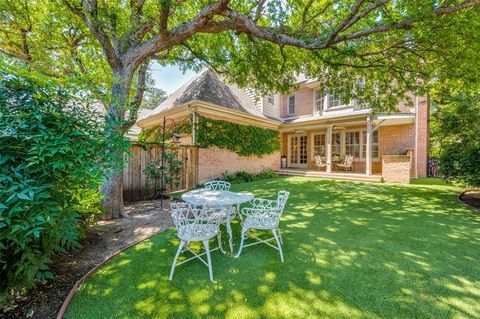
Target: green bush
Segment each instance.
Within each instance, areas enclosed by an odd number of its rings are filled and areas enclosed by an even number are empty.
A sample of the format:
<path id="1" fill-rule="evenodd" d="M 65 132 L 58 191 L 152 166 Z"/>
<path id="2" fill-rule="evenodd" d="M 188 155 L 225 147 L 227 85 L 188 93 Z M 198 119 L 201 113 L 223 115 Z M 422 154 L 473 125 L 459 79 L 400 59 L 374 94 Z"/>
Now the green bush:
<path id="1" fill-rule="evenodd" d="M 455 182 L 470 187 L 480 187 L 480 140 L 475 141 L 470 141 L 469 143 L 451 142 L 444 144 L 440 154 L 439 163 L 439 169 L 441 173 L 446 180 Z"/>
<path id="2" fill-rule="evenodd" d="M 231 174 L 228 174 L 224 173 L 221 175 L 223 180 L 227 181 L 233 184 L 237 184 L 242 183 L 255 181 L 273 178 L 277 177 L 277 176 L 276 172 L 271 169 L 267 169 L 262 171 L 258 173 L 250 173 L 243 171 L 239 171 L 235 173 Z"/>
<path id="3" fill-rule="evenodd" d="M 103 172 L 108 172 L 110 159 L 106 156 L 103 120 L 85 101 L 76 103 L 82 96 L 72 94 L 73 89 L 60 89 L 57 83 L 17 71 L 6 71 L 0 71 L 0 276 L 0 291 L 3 299 L 14 291 L 31 287 L 35 282 L 51 277 L 49 265 L 54 254 L 77 245 L 78 234 L 85 222 L 91 221 L 99 211 L 98 203 L 100 196 L 98 189 L 104 177 Z"/>
<path id="4" fill-rule="evenodd" d="M 432 147 L 439 160 L 438 164 L 441 175 L 448 181 L 454 182 L 469 187 L 480 187 L 480 90 L 474 89 L 464 88 L 460 86 L 450 85 L 437 92 L 433 95 L 432 130 Z"/>

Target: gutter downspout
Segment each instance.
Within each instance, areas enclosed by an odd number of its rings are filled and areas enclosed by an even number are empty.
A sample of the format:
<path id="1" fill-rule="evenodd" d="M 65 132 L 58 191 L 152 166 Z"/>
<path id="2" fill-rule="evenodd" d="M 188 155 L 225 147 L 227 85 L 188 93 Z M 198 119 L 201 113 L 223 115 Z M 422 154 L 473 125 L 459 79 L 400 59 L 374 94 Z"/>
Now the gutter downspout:
<path id="1" fill-rule="evenodd" d="M 419 104 L 418 96 L 415 96 L 415 156 L 414 160 L 415 166 L 415 178 L 418 178 L 418 124 L 418 102 Z"/>

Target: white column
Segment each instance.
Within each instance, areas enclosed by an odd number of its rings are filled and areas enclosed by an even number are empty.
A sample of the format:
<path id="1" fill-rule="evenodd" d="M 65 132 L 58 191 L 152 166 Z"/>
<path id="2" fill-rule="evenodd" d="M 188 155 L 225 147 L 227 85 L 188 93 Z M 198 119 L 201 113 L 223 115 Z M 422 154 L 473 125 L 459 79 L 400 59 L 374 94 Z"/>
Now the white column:
<path id="1" fill-rule="evenodd" d="M 366 174 L 367 176 L 371 175 L 372 163 L 372 129 L 370 117 L 368 117 L 367 122 L 367 127 L 366 146 Z"/>
<path id="2" fill-rule="evenodd" d="M 327 173 L 331 173 L 332 169 L 332 137 L 333 125 L 329 125 L 328 127 L 327 125 L 326 144 L 326 155 L 327 159 L 326 160 L 327 166 L 326 171 Z"/>

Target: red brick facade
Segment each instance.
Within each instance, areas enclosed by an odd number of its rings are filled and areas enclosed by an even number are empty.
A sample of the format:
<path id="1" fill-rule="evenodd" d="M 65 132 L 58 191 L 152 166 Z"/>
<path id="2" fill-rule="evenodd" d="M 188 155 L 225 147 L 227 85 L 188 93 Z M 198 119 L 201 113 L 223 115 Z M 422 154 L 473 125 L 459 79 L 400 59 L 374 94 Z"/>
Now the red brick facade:
<path id="1" fill-rule="evenodd" d="M 221 149 L 217 147 L 210 147 L 208 148 L 200 148 L 198 154 L 198 183 L 203 183 L 207 180 L 220 177 L 222 173 L 230 174 L 239 171 L 245 171 L 251 173 L 257 173 L 263 170 L 268 169 L 278 170 L 280 167 L 280 153 L 278 152 L 260 157 L 255 156 L 243 157 L 239 156 L 235 153 L 226 149 Z"/>
<path id="2" fill-rule="evenodd" d="M 298 90 L 293 92 L 287 95 L 282 95 L 281 99 L 280 110 L 280 117 L 297 116 L 312 115 L 313 107 L 313 90 L 306 87 L 302 87 Z M 290 96 L 295 96 L 295 114 L 288 114 L 288 101 Z"/>
<path id="3" fill-rule="evenodd" d="M 411 176 L 411 157 L 408 155 L 382 155 L 382 177 L 385 182 L 402 183 L 409 183 Z"/>

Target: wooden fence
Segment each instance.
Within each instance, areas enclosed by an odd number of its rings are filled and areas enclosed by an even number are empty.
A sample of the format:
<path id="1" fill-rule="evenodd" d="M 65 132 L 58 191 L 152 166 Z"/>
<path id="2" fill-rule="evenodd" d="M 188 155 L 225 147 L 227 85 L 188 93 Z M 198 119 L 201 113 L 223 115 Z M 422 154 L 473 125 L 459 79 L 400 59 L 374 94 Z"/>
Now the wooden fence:
<path id="1" fill-rule="evenodd" d="M 123 195 L 125 201 L 135 201 L 145 199 L 152 195 L 151 188 L 155 185 L 149 184 L 147 188 L 147 180 L 144 171 L 145 167 L 150 163 L 161 159 L 161 145 L 155 144 L 149 145 L 133 145 L 130 151 L 131 155 L 128 164 L 123 171 Z M 198 168 L 198 151 L 196 147 L 184 146 L 174 147 L 178 152 L 178 157 L 183 163 L 180 175 L 180 185 L 175 188 L 165 190 L 168 192 L 192 188 L 197 185 Z M 169 152 L 173 149 L 165 147 L 165 151 Z"/>

